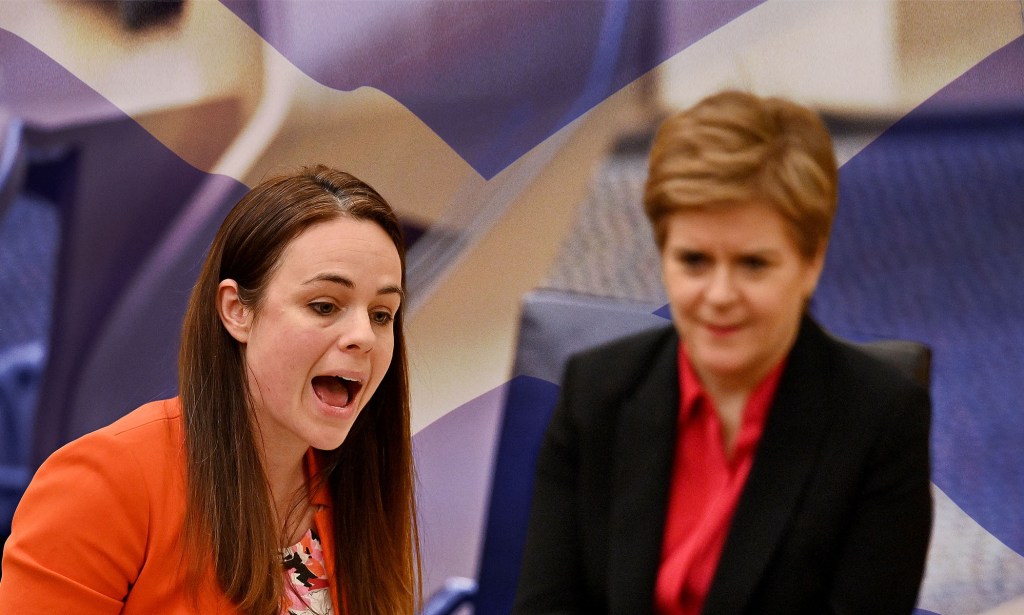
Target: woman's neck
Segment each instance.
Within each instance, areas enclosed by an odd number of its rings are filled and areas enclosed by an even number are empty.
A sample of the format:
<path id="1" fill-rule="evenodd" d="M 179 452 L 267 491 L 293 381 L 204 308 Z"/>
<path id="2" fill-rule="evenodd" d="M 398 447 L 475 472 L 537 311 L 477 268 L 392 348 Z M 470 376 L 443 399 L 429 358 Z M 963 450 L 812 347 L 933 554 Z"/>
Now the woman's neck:
<path id="1" fill-rule="evenodd" d="M 727 456 L 731 457 L 739 430 L 742 423 L 743 413 L 747 403 L 754 390 L 767 374 L 746 375 L 742 377 L 715 377 L 709 374 L 702 374 L 698 373 L 705 393 L 712 402 L 717 416 L 721 425 L 723 444 Z"/>
<path id="2" fill-rule="evenodd" d="M 276 518 L 286 546 L 294 544 L 309 527 L 312 521 L 312 509 L 309 502 L 304 466 L 305 451 L 300 452 L 276 450 L 272 447 L 266 447 L 263 453 L 264 466 Z"/>
<path id="3" fill-rule="evenodd" d="M 727 457 L 731 457 L 739 430 L 742 423 L 743 411 L 750 396 L 751 390 L 733 390 L 729 389 L 715 393 L 709 390 L 707 391 L 708 397 L 712 400 L 714 408 L 720 423 L 724 449 Z"/>

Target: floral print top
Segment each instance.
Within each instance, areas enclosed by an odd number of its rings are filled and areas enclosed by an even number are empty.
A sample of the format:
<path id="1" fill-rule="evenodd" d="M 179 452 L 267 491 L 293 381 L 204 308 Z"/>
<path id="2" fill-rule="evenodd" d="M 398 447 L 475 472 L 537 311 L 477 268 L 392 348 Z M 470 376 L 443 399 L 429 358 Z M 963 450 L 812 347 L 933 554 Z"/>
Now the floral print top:
<path id="1" fill-rule="evenodd" d="M 311 529 L 305 533 L 297 544 L 282 550 L 284 568 L 286 605 L 282 609 L 281 615 L 333 615 L 330 589 L 325 566 L 325 557 L 321 547 L 320 539 L 315 530 Z"/>

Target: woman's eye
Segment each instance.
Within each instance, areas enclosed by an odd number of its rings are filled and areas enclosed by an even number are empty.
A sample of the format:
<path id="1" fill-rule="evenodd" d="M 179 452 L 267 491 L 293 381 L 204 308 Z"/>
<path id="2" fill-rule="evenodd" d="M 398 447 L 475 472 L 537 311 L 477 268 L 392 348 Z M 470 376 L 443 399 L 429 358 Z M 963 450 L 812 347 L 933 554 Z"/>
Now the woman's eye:
<path id="1" fill-rule="evenodd" d="M 679 254 L 678 258 L 680 262 L 686 269 L 693 270 L 699 270 L 710 265 L 710 259 L 707 254 L 699 252 L 683 252 Z"/>
<path id="2" fill-rule="evenodd" d="M 315 312 L 320 315 L 326 316 L 332 314 L 336 309 L 335 305 L 329 302 L 314 302 L 310 304 L 310 308 Z"/>
<path id="3" fill-rule="evenodd" d="M 741 263 L 743 267 L 751 271 L 759 271 L 765 269 L 769 264 L 767 260 L 761 257 L 753 256 L 741 258 Z"/>
<path id="4" fill-rule="evenodd" d="M 390 312 L 386 311 L 374 311 L 371 316 L 374 324 L 381 326 L 385 326 L 390 324 L 393 320 L 393 316 Z"/>

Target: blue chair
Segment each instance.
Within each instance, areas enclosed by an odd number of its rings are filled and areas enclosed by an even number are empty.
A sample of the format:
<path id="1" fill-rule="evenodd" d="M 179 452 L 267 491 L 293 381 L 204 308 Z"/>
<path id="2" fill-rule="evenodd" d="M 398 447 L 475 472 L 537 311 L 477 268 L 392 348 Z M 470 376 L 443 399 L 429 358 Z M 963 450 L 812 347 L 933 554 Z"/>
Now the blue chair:
<path id="1" fill-rule="evenodd" d="M 45 350 L 41 342 L 33 342 L 4 349 L 0 354 L 0 536 L 5 537 L 10 533 L 10 521 L 14 510 L 32 474 L 29 465 L 29 446 L 34 410 L 45 363 Z"/>
<path id="2" fill-rule="evenodd" d="M 28 343 L 0 350 L 0 537 L 9 534 L 10 518 L 30 475 L 27 465 L 28 457 L 27 443 L 38 383 L 41 376 L 43 360 L 42 344 Z M 23 182 L 26 166 L 26 158 L 23 145 L 23 126 L 21 120 L 0 108 L 0 222 L 3 221 Z"/>
<path id="3" fill-rule="evenodd" d="M 28 343 L 41 345 L 36 362 L 12 361 L 5 383 L 9 397 L 22 400 L 4 407 L 4 456 L 15 449 L 7 442 L 18 443 L 18 456 L 0 461 L 4 464 L 0 532 L 10 523 L 10 512 L 24 478 L 20 464 L 24 462 L 29 476 L 60 445 L 114 420 L 141 403 L 174 394 L 180 321 L 201 259 L 227 209 L 247 190 L 233 178 L 203 173 L 181 159 L 135 121 L 60 66 L 24 42 L 0 31 L 1 41 L 21 59 L 38 64 L 36 71 L 13 71 L 8 87 L 29 90 L 60 81 L 65 111 L 43 120 L 31 113 L 21 120 L 0 109 L 0 222 L 8 222 L 0 249 L 0 275 L 0 294 L 0 313 L 0 352 Z M 32 289 L 48 292 L 27 297 L 23 279 L 33 280 Z M 35 386 L 30 408 L 22 388 Z"/>
<path id="4" fill-rule="evenodd" d="M 24 175 L 26 163 L 23 145 L 23 129 L 22 122 L 3 109 L 0 109 L 0 221 L 6 212 L 18 191 Z"/>

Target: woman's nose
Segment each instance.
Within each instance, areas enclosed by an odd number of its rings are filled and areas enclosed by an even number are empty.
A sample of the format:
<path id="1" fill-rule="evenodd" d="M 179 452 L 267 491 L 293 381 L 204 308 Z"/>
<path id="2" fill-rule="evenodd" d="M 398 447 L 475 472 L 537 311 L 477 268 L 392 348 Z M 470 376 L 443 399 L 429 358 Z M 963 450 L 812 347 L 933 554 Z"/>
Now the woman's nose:
<path id="1" fill-rule="evenodd" d="M 707 300 L 716 304 L 724 304 L 733 301 L 738 295 L 733 274 L 729 267 L 720 266 L 715 268 L 709 277 L 705 293 Z"/>
<path id="2" fill-rule="evenodd" d="M 361 313 L 353 311 L 352 316 L 343 320 L 340 324 L 343 328 L 339 336 L 338 343 L 339 347 L 346 350 L 360 350 L 365 352 L 372 349 L 376 338 L 369 313 Z"/>

